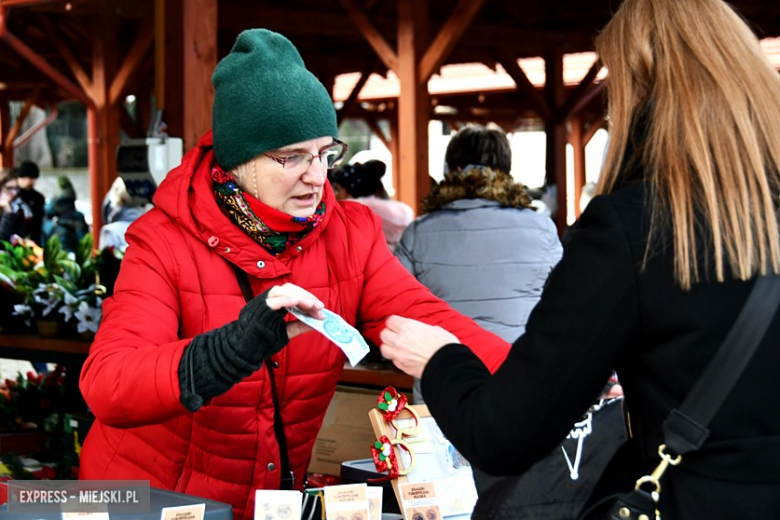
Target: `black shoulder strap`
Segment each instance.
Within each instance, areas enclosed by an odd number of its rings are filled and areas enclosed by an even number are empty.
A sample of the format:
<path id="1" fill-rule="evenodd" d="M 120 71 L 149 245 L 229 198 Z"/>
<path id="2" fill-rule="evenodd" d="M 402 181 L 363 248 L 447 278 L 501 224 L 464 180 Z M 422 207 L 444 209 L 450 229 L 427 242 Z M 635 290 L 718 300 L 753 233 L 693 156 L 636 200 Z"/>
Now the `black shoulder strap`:
<path id="1" fill-rule="evenodd" d="M 666 445 L 676 454 L 682 454 L 699 449 L 709 436 L 708 425 L 740 377 L 766 333 L 776 314 L 780 299 L 780 276 L 774 275 L 758 276 L 738 317 L 713 358 L 704 371 L 679 408 L 672 411 L 663 426 Z"/>
<path id="2" fill-rule="evenodd" d="M 279 405 L 277 400 L 275 382 L 273 362 L 269 356 L 265 361 L 272 393 L 274 408 L 274 430 L 279 448 L 281 464 L 281 477 L 280 489 L 284 489 L 288 490 L 293 489 L 295 479 L 290 467 L 289 458 L 283 424 Z M 240 288 L 244 297 L 247 302 L 251 301 L 254 297 L 249 280 L 248 275 L 236 265 L 232 265 Z"/>

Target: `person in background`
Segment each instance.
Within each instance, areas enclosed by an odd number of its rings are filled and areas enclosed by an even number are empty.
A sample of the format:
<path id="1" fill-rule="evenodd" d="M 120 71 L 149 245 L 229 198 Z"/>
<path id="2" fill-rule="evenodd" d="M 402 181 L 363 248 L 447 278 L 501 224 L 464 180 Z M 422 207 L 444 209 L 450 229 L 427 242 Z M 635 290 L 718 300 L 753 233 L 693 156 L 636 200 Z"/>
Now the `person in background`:
<path id="1" fill-rule="evenodd" d="M 544 283 L 553 267 L 560 259 L 562 250 L 555 226 L 551 219 L 536 214 L 531 207 L 530 198 L 522 185 L 514 181 L 510 174 L 512 153 L 509 141 L 501 129 L 469 124 L 452 137 L 445 152 L 445 176 L 422 203 L 425 213 L 404 230 L 394 254 L 420 282 L 459 311 L 473 318 L 481 326 L 512 342 L 523 333 L 529 313 L 539 299 Z"/>
<path id="2" fill-rule="evenodd" d="M 59 237 L 63 249 L 75 253 L 80 240 L 90 231 L 84 215 L 76 209 L 75 203 L 77 197 L 73 186 L 68 177 L 61 175 L 57 181 L 57 192 L 47 204 L 46 209 L 47 218 L 44 224 L 44 236 L 46 241 L 55 234 Z"/>
<path id="3" fill-rule="evenodd" d="M 386 171 L 386 164 L 378 160 L 370 160 L 364 163 L 348 164 L 328 173 L 328 177 L 337 200 L 354 200 L 368 206 L 381 217 L 383 230 L 387 243 L 391 250 L 395 248 L 403 231 L 414 218 L 414 211 L 405 203 L 390 199 L 381 181 Z"/>
<path id="4" fill-rule="evenodd" d="M 556 445 L 595 399 L 613 368 L 619 373 L 642 476 L 657 467 L 664 420 L 685 399 L 731 329 L 759 275 L 780 273 L 780 234 L 777 221 L 780 186 L 780 78 L 748 26 L 730 6 L 720 0 L 625 0 L 596 41 L 597 53 L 609 71 L 608 110 L 611 137 L 597 192 L 565 240 L 563 258 L 552 272 L 538 304 L 504 364 L 492 376 L 456 335 L 403 317 L 390 317 L 382 334 L 382 352 L 400 368 L 421 378 L 425 402 L 445 434 L 475 466 L 500 475 L 522 472 Z M 780 402 L 777 368 L 780 364 L 780 313 L 774 310 L 765 336 L 708 427 L 709 435 L 701 448 L 667 470 L 661 482 L 660 516 L 671 519 L 759 519 L 780 508 L 780 416 L 765 404 Z"/>
<path id="5" fill-rule="evenodd" d="M 112 297 L 104 301 L 102 322 L 81 373 L 80 390 L 96 418 L 81 452 L 80 479 L 148 479 L 153 486 L 231 503 L 235 519 L 252 520 L 256 489 L 302 488 L 312 448 L 347 358 L 337 346 L 285 311 L 296 306 L 314 318 L 323 318 L 323 308 L 330 309 L 375 343 L 387 317 L 396 313 L 441 326 L 475 344 L 484 363 L 495 370 L 503 360 L 510 346 L 434 296 L 403 268 L 386 246 L 380 219 L 366 205 L 346 200 L 338 204 L 327 178 L 327 169 L 337 166 L 347 148 L 338 138 L 336 113 L 328 90 L 307 70 L 295 46 L 281 34 L 261 29 L 242 31 L 229 54 L 220 61 L 212 77 L 214 88 L 213 127 L 158 186 L 152 208 L 127 229 L 128 246 Z M 288 449 L 282 454 L 273 423 L 282 428 Z M 287 458 L 294 478 L 282 473 L 282 461 Z"/>
<path id="6" fill-rule="evenodd" d="M 18 196 L 18 200 L 25 203 L 31 213 L 30 217 L 24 219 L 24 223 L 25 231 L 19 235 L 30 238 L 37 244 L 42 245 L 42 227 L 45 215 L 45 198 L 41 193 L 34 189 L 35 184 L 40 175 L 39 167 L 33 162 L 29 161 L 24 161 L 17 167 L 15 172 L 20 190 Z"/>
<path id="7" fill-rule="evenodd" d="M 451 138 L 445 153 L 445 176 L 423 202 L 425 214 L 415 220 L 404 232 L 394 253 L 408 270 L 437 296 L 476 321 L 482 327 L 513 343 L 522 334 L 529 315 L 539 298 L 548 275 L 561 256 L 562 250 L 555 226 L 550 218 L 538 215 L 531 207 L 530 198 L 522 185 L 514 181 L 510 174 L 512 155 L 511 146 L 503 130 L 469 124 Z M 474 468 L 475 484 L 480 495 L 500 481 L 500 477 L 494 477 Z M 415 378 L 414 403 L 423 404 L 419 379 Z M 539 497 L 534 505 L 545 502 Z"/>
<path id="8" fill-rule="evenodd" d="M 16 235 L 34 240 L 37 244 L 41 244 L 41 222 L 38 218 L 38 213 L 32 208 L 42 208 L 43 196 L 33 189 L 34 180 L 38 175 L 38 168 L 32 162 L 25 162 L 18 168 L 11 170 L 6 168 L 3 172 L 3 181 L 4 191 L 2 201 L 2 220 L 0 224 L 0 240 L 10 240 L 11 236 Z M 25 177 L 19 177 L 19 172 L 24 173 Z"/>
<path id="9" fill-rule="evenodd" d="M 116 177 L 104 199 L 102 210 L 104 224 L 101 228 L 98 244 L 98 248 L 102 250 L 107 247 L 114 247 L 124 251 L 128 245 L 125 239 L 126 231 L 130 224 L 143 214 L 146 209 L 141 205 L 136 203 L 132 196 L 128 193 L 124 182 L 121 177 Z"/>
<path id="10" fill-rule="evenodd" d="M 20 189 L 18 185 L 18 180 L 13 170 L 9 168 L 5 168 L 0 171 L 0 240 L 10 241 L 11 236 L 20 234 L 24 232 L 23 215 L 16 211 L 13 206 L 14 201 L 17 199 Z"/>

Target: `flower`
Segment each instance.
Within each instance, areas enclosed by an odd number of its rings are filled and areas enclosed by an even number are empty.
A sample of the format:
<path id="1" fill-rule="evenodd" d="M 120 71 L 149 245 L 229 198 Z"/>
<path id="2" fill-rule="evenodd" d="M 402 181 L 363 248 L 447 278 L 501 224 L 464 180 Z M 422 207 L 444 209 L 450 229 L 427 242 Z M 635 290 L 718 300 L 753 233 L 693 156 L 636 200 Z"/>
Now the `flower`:
<path id="1" fill-rule="evenodd" d="M 97 306 L 92 306 L 86 301 L 81 301 L 78 306 L 78 310 L 74 314 L 77 320 L 77 330 L 80 334 L 89 331 L 93 333 L 97 331 L 102 315 L 102 311 L 100 306 L 102 303 L 102 299 L 98 297 L 97 300 Z"/>
<path id="2" fill-rule="evenodd" d="M 64 315 L 64 321 L 67 322 L 71 321 L 74 315 L 74 312 L 78 305 L 79 300 L 74 296 L 67 291 L 63 293 L 63 305 L 59 308 L 59 312 Z"/>
<path id="3" fill-rule="evenodd" d="M 63 304 L 65 296 L 67 292 L 61 285 L 55 283 L 41 284 L 32 293 L 34 305 L 38 310 L 40 316 L 48 318 L 51 312 L 57 310 Z"/>

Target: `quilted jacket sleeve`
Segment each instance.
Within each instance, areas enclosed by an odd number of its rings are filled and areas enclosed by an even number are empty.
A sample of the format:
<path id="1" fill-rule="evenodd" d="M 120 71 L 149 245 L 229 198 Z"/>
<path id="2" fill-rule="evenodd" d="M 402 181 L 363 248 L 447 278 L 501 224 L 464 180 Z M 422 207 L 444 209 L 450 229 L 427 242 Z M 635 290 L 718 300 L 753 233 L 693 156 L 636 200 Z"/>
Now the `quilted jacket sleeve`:
<path id="1" fill-rule="evenodd" d="M 161 240 L 164 225 L 172 226 L 171 222 L 149 222 L 149 213 L 144 224 L 131 226 L 127 235 L 130 246 L 124 258 L 113 296 L 104 302 L 102 322 L 81 373 L 80 388 L 89 407 L 98 419 L 105 424 L 121 428 L 161 422 L 187 412 L 179 401 L 178 366 L 185 347 L 191 340 L 179 338 L 180 308 L 179 292 L 176 286 L 177 277 L 175 255 L 169 240 Z"/>
<path id="2" fill-rule="evenodd" d="M 505 359 L 510 346 L 506 341 L 478 326 L 474 321 L 451 308 L 447 303 L 435 296 L 407 270 L 388 248 L 381 232 L 381 222 L 373 213 L 370 221 L 373 228 L 374 240 L 365 267 L 365 281 L 359 308 L 358 320 L 362 333 L 378 345 L 381 343 L 379 336 L 385 321 L 391 315 L 398 315 L 419 320 L 426 323 L 443 327 L 459 338 L 462 343 L 467 344 L 491 372 L 496 370 Z"/>

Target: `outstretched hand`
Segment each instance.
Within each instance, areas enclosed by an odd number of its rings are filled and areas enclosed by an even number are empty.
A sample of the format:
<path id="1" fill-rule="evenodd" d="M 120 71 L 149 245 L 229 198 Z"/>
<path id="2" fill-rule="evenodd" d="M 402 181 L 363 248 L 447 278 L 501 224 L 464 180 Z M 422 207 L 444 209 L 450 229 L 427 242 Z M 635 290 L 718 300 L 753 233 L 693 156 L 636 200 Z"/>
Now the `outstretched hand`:
<path id="1" fill-rule="evenodd" d="M 324 304 L 309 292 L 300 287 L 290 283 L 274 287 L 270 290 L 266 299 L 267 305 L 273 310 L 278 310 L 284 308 L 297 307 L 304 312 L 317 319 L 324 319 L 325 315 L 323 312 Z M 288 337 L 291 339 L 300 334 L 312 331 L 313 329 L 301 321 L 296 319 L 286 324 Z"/>
<path id="2" fill-rule="evenodd" d="M 381 331 L 380 336 L 381 342 L 380 349 L 383 355 L 392 361 L 396 367 L 414 377 L 420 377 L 429 359 L 443 346 L 452 343 L 459 343 L 458 338 L 439 326 L 432 326 L 415 320 L 393 315 L 386 320 L 386 328 Z"/>

